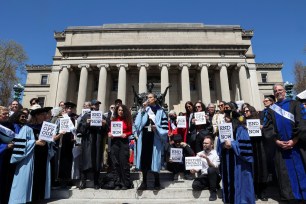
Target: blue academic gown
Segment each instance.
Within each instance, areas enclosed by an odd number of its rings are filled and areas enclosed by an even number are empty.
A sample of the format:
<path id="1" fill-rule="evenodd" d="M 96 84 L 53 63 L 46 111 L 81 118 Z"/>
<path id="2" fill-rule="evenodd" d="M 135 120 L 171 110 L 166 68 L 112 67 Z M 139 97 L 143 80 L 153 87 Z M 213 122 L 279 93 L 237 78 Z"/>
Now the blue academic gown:
<path id="1" fill-rule="evenodd" d="M 161 168 L 161 152 L 163 151 L 164 145 L 167 139 L 168 129 L 167 117 L 163 109 L 161 108 L 157 110 L 155 120 L 156 130 L 154 134 L 153 147 L 152 160 L 151 167 L 151 171 L 155 172 L 159 172 Z M 145 112 L 139 111 L 136 117 L 135 122 L 136 133 L 138 137 L 137 144 L 135 148 L 136 156 L 136 167 L 137 169 L 141 169 L 141 163 L 142 141 L 142 130 L 146 124 L 148 119 L 148 113 L 147 113 L 150 107 L 146 107 L 146 111 Z"/>
<path id="2" fill-rule="evenodd" d="M 292 139 L 295 137 L 299 137 L 299 140 L 296 145 L 292 149 L 286 150 L 277 147 L 275 154 L 274 160 L 280 188 L 281 199 L 288 200 L 306 200 L 306 175 L 305 171 L 306 159 L 306 152 L 305 131 L 301 131 L 306 127 L 305 123 L 305 119 L 303 117 L 303 109 L 301 109 L 301 105 L 296 101 L 288 99 L 275 103 L 284 110 L 292 113 L 295 117 L 295 122 L 288 119 L 275 112 L 274 113 L 274 118 L 272 118 L 275 127 L 274 131 L 275 135 L 275 139 L 283 141 L 287 141 Z"/>
<path id="3" fill-rule="evenodd" d="M 9 203 L 11 204 L 31 202 L 34 167 L 34 156 L 35 138 L 33 132 L 31 128 L 27 126 L 23 126 L 17 134 L 15 138 L 24 139 L 24 141 L 16 142 L 11 159 L 11 163 L 16 163 L 16 169 L 12 186 L 10 196 Z"/>
<path id="4" fill-rule="evenodd" d="M 218 154 L 220 157 L 221 165 L 221 169 L 223 188 L 223 199 L 224 203 L 239 204 L 255 204 L 255 195 L 253 181 L 252 162 L 253 164 L 252 148 L 250 138 L 246 129 L 242 126 L 238 126 L 236 130 L 235 140 L 231 142 L 231 148 L 227 149 L 223 148 L 224 143 L 221 143 L 219 138 L 218 141 Z"/>

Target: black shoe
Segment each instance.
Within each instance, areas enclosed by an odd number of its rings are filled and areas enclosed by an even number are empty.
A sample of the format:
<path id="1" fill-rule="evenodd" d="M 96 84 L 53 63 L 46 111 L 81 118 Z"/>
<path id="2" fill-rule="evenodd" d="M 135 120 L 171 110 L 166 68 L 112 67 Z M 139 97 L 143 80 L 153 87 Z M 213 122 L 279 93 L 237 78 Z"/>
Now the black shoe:
<path id="1" fill-rule="evenodd" d="M 116 190 L 120 190 L 122 188 L 119 186 L 117 186 L 113 189 Z"/>
<path id="2" fill-rule="evenodd" d="M 258 199 L 260 199 L 262 201 L 268 201 L 268 199 L 266 195 L 264 194 L 260 195 L 259 194 Z"/>
<path id="3" fill-rule="evenodd" d="M 185 176 L 184 174 L 184 179 L 187 180 L 193 180 L 193 178 L 190 174 L 186 174 Z"/>
<path id="4" fill-rule="evenodd" d="M 139 186 L 137 190 L 147 190 L 147 184 L 142 182 L 140 186 Z"/>
<path id="5" fill-rule="evenodd" d="M 161 190 L 161 186 L 160 183 L 155 183 L 154 186 L 154 190 L 157 191 Z"/>
<path id="6" fill-rule="evenodd" d="M 127 190 L 128 189 L 124 184 L 121 188 L 121 190 Z"/>
<path id="7" fill-rule="evenodd" d="M 210 191 L 210 194 L 209 201 L 215 201 L 217 198 L 217 192 L 215 191 Z"/>
<path id="8" fill-rule="evenodd" d="M 80 190 L 82 190 L 86 188 L 86 181 L 82 180 L 81 182 L 80 180 L 79 189 Z"/>
<path id="9" fill-rule="evenodd" d="M 101 189 L 100 188 L 100 185 L 94 185 L 94 189 L 97 190 Z"/>

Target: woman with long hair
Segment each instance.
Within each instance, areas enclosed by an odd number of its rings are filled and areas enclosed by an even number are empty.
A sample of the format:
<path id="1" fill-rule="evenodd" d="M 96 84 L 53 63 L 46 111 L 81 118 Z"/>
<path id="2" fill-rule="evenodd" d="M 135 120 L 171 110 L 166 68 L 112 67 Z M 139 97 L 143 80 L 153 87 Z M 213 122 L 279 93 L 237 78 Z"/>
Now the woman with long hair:
<path id="1" fill-rule="evenodd" d="M 263 201 L 268 201 L 267 194 L 266 196 L 266 191 L 268 179 L 268 174 L 267 159 L 263 141 L 265 139 L 261 136 L 257 136 L 255 137 L 250 137 L 251 139 L 251 143 L 253 148 L 254 164 L 254 187 L 255 193 L 258 199 L 260 199 Z M 250 119 L 260 119 L 259 115 L 255 108 L 254 107 L 246 104 L 243 110 L 245 119 L 247 120 Z"/>
<path id="2" fill-rule="evenodd" d="M 194 105 L 191 101 L 187 101 L 185 104 L 186 117 L 186 121 L 187 125 L 186 126 L 186 130 L 187 130 L 185 135 L 184 136 L 184 142 L 185 142 L 190 145 L 191 145 L 191 132 L 193 131 L 194 127 L 193 125 L 192 127 L 192 120 L 194 117 L 194 112 L 195 110 Z"/>
<path id="3" fill-rule="evenodd" d="M 108 137 L 111 138 L 111 157 L 113 168 L 112 167 L 115 183 L 115 190 L 126 190 L 134 187 L 133 186 L 130 177 L 129 153 L 129 141 L 128 137 L 132 134 L 132 117 L 130 112 L 127 106 L 123 105 L 118 105 L 115 109 L 111 123 L 121 121 L 122 123 L 122 134 L 118 136 L 118 135 L 114 136 L 112 133 L 112 129 L 108 134 Z"/>
<path id="4" fill-rule="evenodd" d="M 238 112 L 230 110 L 226 110 L 224 120 L 225 118 L 225 123 L 232 123 L 233 136 L 233 140 L 226 140 L 221 142 L 220 136 L 218 139 L 218 154 L 220 157 L 221 171 L 223 191 L 223 202 L 226 203 L 237 204 L 246 203 L 251 204 L 255 204 L 254 190 L 253 181 L 253 170 L 252 172 L 253 157 L 252 148 L 250 138 L 247 130 L 239 119 L 240 115 Z"/>

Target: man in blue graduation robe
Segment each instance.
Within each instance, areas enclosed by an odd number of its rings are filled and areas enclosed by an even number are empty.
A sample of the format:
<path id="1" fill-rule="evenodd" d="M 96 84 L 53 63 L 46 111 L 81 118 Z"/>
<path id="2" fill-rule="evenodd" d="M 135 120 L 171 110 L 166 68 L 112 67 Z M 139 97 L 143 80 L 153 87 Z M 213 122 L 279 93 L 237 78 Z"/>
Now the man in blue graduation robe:
<path id="1" fill-rule="evenodd" d="M 274 112 L 269 119 L 268 117 L 267 126 L 262 130 L 273 134 L 273 138 L 277 146 L 274 157 L 275 165 L 280 191 L 281 199 L 289 201 L 306 201 L 306 175 L 305 171 L 306 165 L 306 122 L 301 115 L 301 107 L 299 102 L 290 99 L 286 99 L 286 91 L 282 85 L 278 84 L 274 86 L 274 94 L 277 100 L 277 102 L 269 108 Z"/>

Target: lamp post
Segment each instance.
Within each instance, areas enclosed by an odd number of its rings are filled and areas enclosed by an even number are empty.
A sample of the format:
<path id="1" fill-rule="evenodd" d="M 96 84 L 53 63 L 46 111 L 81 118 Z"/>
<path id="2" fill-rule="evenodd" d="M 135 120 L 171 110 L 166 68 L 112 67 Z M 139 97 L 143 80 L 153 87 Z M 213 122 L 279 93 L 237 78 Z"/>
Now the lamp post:
<path id="1" fill-rule="evenodd" d="M 19 102 L 21 100 L 21 96 L 20 98 L 22 91 L 23 93 L 24 88 L 19 82 L 16 86 L 15 84 L 13 88 L 14 92 L 14 100 L 17 100 Z"/>
<path id="2" fill-rule="evenodd" d="M 286 91 L 286 98 L 292 99 L 293 97 L 293 95 L 292 90 L 294 85 L 293 84 L 288 82 L 287 80 L 284 84 L 284 87 Z"/>

